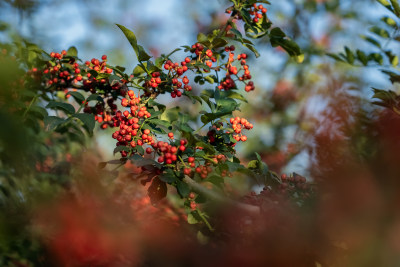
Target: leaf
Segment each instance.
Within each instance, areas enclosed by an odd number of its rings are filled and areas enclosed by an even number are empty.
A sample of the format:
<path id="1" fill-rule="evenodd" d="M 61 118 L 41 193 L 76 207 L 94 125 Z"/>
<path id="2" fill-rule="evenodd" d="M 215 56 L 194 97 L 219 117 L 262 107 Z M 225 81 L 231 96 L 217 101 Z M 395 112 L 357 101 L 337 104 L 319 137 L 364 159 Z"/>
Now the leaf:
<path id="1" fill-rule="evenodd" d="M 282 38 L 286 37 L 286 35 L 279 27 L 275 27 L 277 28 L 274 28 L 271 30 L 269 36 L 270 34 L 270 38 Z"/>
<path id="2" fill-rule="evenodd" d="M 29 113 L 33 113 L 37 117 L 41 119 L 43 119 L 47 116 L 48 116 L 47 110 L 45 108 L 38 106 L 32 106 L 29 111 Z"/>
<path id="3" fill-rule="evenodd" d="M 75 111 L 74 107 L 70 104 L 61 102 L 51 101 L 50 101 L 46 107 L 46 108 L 62 110 L 68 114 L 72 114 L 76 112 Z"/>
<path id="4" fill-rule="evenodd" d="M 130 148 L 126 146 L 120 145 L 121 146 L 117 146 L 113 151 L 114 156 L 117 152 L 125 151 L 128 152 L 130 151 Z"/>
<path id="5" fill-rule="evenodd" d="M 148 194 L 150 198 L 152 204 L 154 205 L 162 199 L 166 197 L 167 193 L 167 188 L 166 183 L 162 181 L 157 177 L 153 179 L 152 183 L 148 189 Z"/>
<path id="6" fill-rule="evenodd" d="M 138 45 L 138 54 L 137 56 L 139 61 L 146 61 L 150 59 L 151 57 L 151 56 L 147 54 L 147 53 L 141 45 Z"/>
<path id="7" fill-rule="evenodd" d="M 136 77 L 140 76 L 141 74 L 145 73 L 145 69 L 140 65 L 138 65 L 134 68 L 133 73 L 133 75 Z"/>
<path id="8" fill-rule="evenodd" d="M 138 49 L 137 40 L 135 34 L 130 30 L 123 26 L 119 24 L 116 24 L 124 34 L 125 36 L 128 40 L 135 52 L 138 57 Z"/>
<path id="9" fill-rule="evenodd" d="M 85 98 L 81 93 L 72 91 L 70 91 L 66 94 L 69 95 L 73 96 L 73 97 L 79 104 L 83 104 L 82 103 L 85 99 Z"/>
<path id="10" fill-rule="evenodd" d="M 326 55 L 336 60 L 337 61 L 345 62 L 344 61 L 342 58 L 335 54 L 330 53 L 326 53 Z"/>
<path id="11" fill-rule="evenodd" d="M 391 76 L 390 77 L 390 82 L 391 80 L 392 84 L 398 82 L 396 83 L 400 83 L 400 74 L 395 73 L 390 71 L 384 70 L 380 70 L 387 75 Z"/>
<path id="12" fill-rule="evenodd" d="M 368 42 L 379 48 L 381 48 L 381 46 L 379 42 L 375 39 L 374 38 L 362 35 L 361 34 L 361 38 L 365 39 Z"/>
<path id="13" fill-rule="evenodd" d="M 85 100 L 88 102 L 94 100 L 98 101 L 99 102 L 104 102 L 104 100 L 100 95 L 96 94 L 92 94 Z"/>
<path id="14" fill-rule="evenodd" d="M 143 47 L 137 44 L 137 40 L 135 34 L 130 30 L 123 26 L 119 24 L 116 24 L 121 30 L 124 34 L 125 36 L 128 40 L 134 50 L 139 61 L 146 61 L 151 58 L 145 51 Z"/>
<path id="15" fill-rule="evenodd" d="M 202 221 L 201 217 L 198 215 L 197 211 L 192 211 L 192 212 L 188 214 L 187 221 L 190 224 L 196 224 Z"/>
<path id="16" fill-rule="evenodd" d="M 137 166 L 139 167 L 151 165 L 155 165 L 156 167 L 161 168 L 161 164 L 151 159 L 145 158 L 139 155 L 134 155 L 128 159 L 132 160 L 130 161 L 133 163 Z"/>
<path id="17" fill-rule="evenodd" d="M 240 100 L 247 103 L 247 99 L 241 94 L 237 92 L 229 90 L 230 91 L 225 91 L 221 92 L 221 97 L 226 98 L 224 97 L 228 98 L 231 98 Z"/>
<path id="18" fill-rule="evenodd" d="M 54 129 L 59 125 L 65 122 L 66 120 L 63 119 L 55 116 L 48 116 L 44 118 L 44 122 L 46 130 L 49 131 L 53 130 Z"/>
<path id="19" fill-rule="evenodd" d="M 93 130 L 95 126 L 95 118 L 93 114 L 83 113 L 76 113 L 78 114 L 74 114 L 73 117 L 78 118 L 84 125 L 84 126 L 88 131 L 90 135 L 93 134 Z"/>
<path id="20" fill-rule="evenodd" d="M 366 55 L 363 51 L 357 49 L 356 52 L 358 60 L 365 66 L 368 64 L 368 59 Z"/>
<path id="21" fill-rule="evenodd" d="M 344 47 L 345 49 L 347 62 L 351 64 L 355 63 L 354 62 L 354 55 L 352 51 L 346 46 Z"/>
<path id="22" fill-rule="evenodd" d="M 369 29 L 370 32 L 374 33 L 383 38 L 389 38 L 390 36 L 390 34 L 384 29 L 377 26 L 374 26 Z"/>
<path id="23" fill-rule="evenodd" d="M 108 162 L 99 162 L 97 168 L 100 169 L 104 169 L 106 167 L 107 163 Z"/>
<path id="24" fill-rule="evenodd" d="M 253 45 L 246 44 L 242 44 L 251 51 L 252 51 L 255 56 L 258 57 L 260 56 L 259 52 L 257 51 Z"/>
<path id="25" fill-rule="evenodd" d="M 72 46 L 68 48 L 67 52 L 67 56 L 76 57 L 77 57 L 78 53 L 77 48 L 74 46 Z"/>
<path id="26" fill-rule="evenodd" d="M 171 127 L 172 126 L 170 122 L 169 121 L 157 119 L 156 118 L 154 119 L 149 120 L 149 123 L 151 123 L 157 126 L 163 126 L 167 128 Z"/>
<path id="27" fill-rule="evenodd" d="M 393 27 L 397 27 L 395 26 L 397 25 L 395 20 L 387 16 L 383 17 L 380 20 L 384 22 L 389 26 Z"/>
<path id="28" fill-rule="evenodd" d="M 220 188 L 223 188 L 224 180 L 221 176 L 217 175 L 212 175 L 208 177 L 207 176 L 207 181 L 210 182 Z"/>
<path id="29" fill-rule="evenodd" d="M 188 196 L 190 192 L 190 190 L 189 186 L 184 182 L 179 180 L 177 181 L 177 185 L 176 187 L 179 194 L 182 198 L 184 198 Z"/>
<path id="30" fill-rule="evenodd" d="M 197 41 L 200 42 L 204 42 L 208 41 L 208 39 L 206 35 L 202 33 L 199 33 L 197 36 Z"/>
<path id="31" fill-rule="evenodd" d="M 397 0 L 390 0 L 391 3 L 394 10 L 395 15 L 398 17 L 400 17 L 400 8 L 399 4 Z"/>
<path id="32" fill-rule="evenodd" d="M 165 171 L 159 176 L 160 180 L 165 182 L 171 184 L 178 180 L 178 179 L 174 173 L 171 169 L 168 169 Z"/>

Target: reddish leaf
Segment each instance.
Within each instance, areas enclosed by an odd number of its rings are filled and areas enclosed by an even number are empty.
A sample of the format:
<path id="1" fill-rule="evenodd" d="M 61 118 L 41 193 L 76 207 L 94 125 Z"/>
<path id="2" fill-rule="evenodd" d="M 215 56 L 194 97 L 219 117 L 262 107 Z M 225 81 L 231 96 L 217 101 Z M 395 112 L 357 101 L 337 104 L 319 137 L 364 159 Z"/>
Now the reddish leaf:
<path id="1" fill-rule="evenodd" d="M 153 205 L 165 197 L 166 197 L 167 193 L 167 188 L 166 183 L 162 181 L 157 177 L 152 181 L 152 183 L 148 190 L 148 194 Z"/>

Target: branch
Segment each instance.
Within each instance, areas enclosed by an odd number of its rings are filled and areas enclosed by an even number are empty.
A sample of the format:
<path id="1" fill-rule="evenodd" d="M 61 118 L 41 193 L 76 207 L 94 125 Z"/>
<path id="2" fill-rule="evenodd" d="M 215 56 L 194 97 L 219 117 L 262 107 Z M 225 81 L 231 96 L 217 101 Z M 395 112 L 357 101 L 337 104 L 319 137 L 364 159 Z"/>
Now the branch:
<path id="1" fill-rule="evenodd" d="M 225 204 L 237 207 L 242 210 L 250 214 L 255 216 L 260 214 L 260 208 L 257 206 L 241 203 L 225 197 L 213 191 L 208 189 L 187 176 L 183 177 L 183 181 L 187 183 L 193 190 L 202 194 L 215 201 Z"/>

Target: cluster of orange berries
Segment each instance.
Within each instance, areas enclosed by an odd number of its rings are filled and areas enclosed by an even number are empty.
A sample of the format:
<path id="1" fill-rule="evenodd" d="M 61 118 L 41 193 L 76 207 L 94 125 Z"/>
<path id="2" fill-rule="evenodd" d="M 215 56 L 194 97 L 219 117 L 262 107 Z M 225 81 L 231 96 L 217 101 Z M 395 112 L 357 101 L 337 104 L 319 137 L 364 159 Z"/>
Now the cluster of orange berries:
<path id="1" fill-rule="evenodd" d="M 120 130 L 113 133 L 112 137 L 118 141 L 117 146 L 125 146 L 136 147 L 136 145 L 141 146 L 146 143 L 152 145 L 155 143 L 152 136 L 150 134 L 150 130 L 148 129 L 141 130 L 140 120 L 143 120 L 147 118 L 151 117 L 151 113 L 148 112 L 146 107 L 140 105 L 141 97 L 136 97 L 134 92 L 131 89 L 128 93 L 129 99 L 125 98 L 121 99 L 121 105 L 125 107 L 130 106 L 130 111 L 126 110 L 123 112 L 117 111 L 115 116 L 112 118 L 115 128 L 119 126 Z M 128 153 L 125 151 L 121 151 L 121 156 L 126 157 Z M 151 153 L 151 148 L 147 148 L 145 153 Z M 138 140 L 134 140 L 137 135 L 139 135 Z"/>
<path id="2" fill-rule="evenodd" d="M 172 80 L 173 90 L 171 93 L 171 97 L 173 98 L 182 96 L 182 91 L 178 90 L 182 88 L 186 91 L 190 91 L 193 89 L 192 88 L 189 84 L 189 80 L 187 76 L 180 77 L 188 70 L 187 63 L 191 63 L 191 59 L 188 57 L 186 57 L 185 60 L 180 63 L 176 62 L 174 63 L 168 59 L 164 65 L 164 69 L 169 71 L 173 78 Z"/>
<path id="3" fill-rule="evenodd" d="M 267 11 L 268 10 L 261 5 L 261 4 L 257 6 L 257 4 L 253 4 L 253 6 L 249 13 L 252 18 L 253 22 L 256 23 L 262 18 Z"/>
<path id="4" fill-rule="evenodd" d="M 48 67 L 43 70 L 43 74 L 51 76 L 47 78 L 47 86 L 51 86 L 51 85 L 55 84 L 63 86 L 66 86 L 68 82 L 72 81 L 74 77 L 72 76 L 68 70 L 63 68 L 60 61 L 67 53 L 66 49 L 61 51 L 63 52 L 59 53 L 51 52 L 50 55 L 52 58 L 56 59 L 56 64 L 54 67 L 52 64 L 48 63 Z M 38 69 L 34 68 L 31 70 L 36 73 Z"/>
<path id="5" fill-rule="evenodd" d="M 108 108 L 107 110 L 104 102 L 99 102 L 93 107 L 88 106 L 88 102 L 85 103 L 85 107 L 83 111 L 86 113 L 90 113 L 95 115 L 95 119 L 98 123 L 102 123 L 101 126 L 102 129 L 106 129 L 108 126 L 113 127 L 114 127 L 115 119 L 114 122 L 112 116 L 116 114 L 117 110 L 117 106 L 114 102 L 114 98 L 110 98 L 106 101 Z"/>
<path id="6" fill-rule="evenodd" d="M 211 49 L 206 49 L 208 50 L 204 51 L 204 47 L 202 44 L 198 43 L 194 44 L 193 44 L 191 48 L 191 52 L 196 54 L 197 57 L 201 57 L 203 54 L 205 61 L 204 62 L 207 66 L 211 68 L 214 61 L 215 62 L 216 62 L 216 58 L 215 58 Z M 207 71 L 206 69 L 205 71 Z"/>
<path id="7" fill-rule="evenodd" d="M 179 151 L 183 151 L 182 152 L 186 150 L 187 140 L 183 139 L 179 141 L 179 147 L 175 146 L 172 145 L 167 142 L 159 141 L 158 142 L 153 144 L 153 147 L 160 155 L 157 160 L 159 163 L 172 164 L 177 161 L 178 157 L 177 155 Z M 168 134 L 171 140 L 173 137 L 173 133 Z"/>
<path id="8" fill-rule="evenodd" d="M 245 129 L 249 130 L 253 128 L 253 125 L 244 118 L 236 117 L 230 119 L 230 123 L 234 132 L 233 137 L 236 141 L 240 141 L 244 142 L 247 140 L 247 136 L 242 134 L 242 130 Z"/>
<path id="9" fill-rule="evenodd" d="M 197 205 L 194 200 L 196 196 L 194 192 L 190 192 L 188 196 L 188 198 L 190 202 L 190 205 L 189 203 L 191 210 L 196 210 L 197 206 Z"/>
<path id="10" fill-rule="evenodd" d="M 248 92 L 254 90 L 254 82 L 250 81 L 246 83 L 246 81 L 251 79 L 251 75 L 246 60 L 248 55 L 243 53 L 238 55 L 235 60 L 235 56 L 234 52 L 236 47 L 232 46 L 234 45 L 225 47 L 225 51 L 229 53 L 228 63 L 226 65 L 227 72 L 224 78 L 218 86 L 218 89 L 223 90 L 229 90 L 236 87 L 236 83 L 232 78 L 232 76 L 237 77 L 239 81 L 245 82 L 245 91 Z M 241 69 L 238 70 L 238 68 L 231 64 L 236 60 L 240 61 Z M 243 75 L 239 76 L 238 74 L 240 70 L 243 70 Z"/>

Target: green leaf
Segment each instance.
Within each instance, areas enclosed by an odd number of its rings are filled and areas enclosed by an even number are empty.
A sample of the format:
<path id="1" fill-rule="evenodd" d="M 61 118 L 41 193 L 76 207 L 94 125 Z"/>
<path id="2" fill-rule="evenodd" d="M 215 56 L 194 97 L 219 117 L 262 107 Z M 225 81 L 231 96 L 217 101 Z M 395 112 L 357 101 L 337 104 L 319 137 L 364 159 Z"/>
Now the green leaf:
<path id="1" fill-rule="evenodd" d="M 400 74 L 395 73 L 390 71 L 384 70 L 382 70 L 383 74 L 384 72 L 385 74 L 390 76 L 390 81 L 393 83 L 391 84 L 398 82 L 396 83 L 400 83 Z"/>
<path id="2" fill-rule="evenodd" d="M 392 66 L 395 67 L 398 65 L 399 61 L 399 57 L 398 56 L 394 56 L 392 60 L 391 61 Z"/>
<path id="3" fill-rule="evenodd" d="M 123 26 L 119 24 L 116 24 L 124 34 L 125 36 L 128 40 L 135 52 L 138 57 L 138 49 L 137 40 L 135 34 L 130 30 Z"/>
<path id="4" fill-rule="evenodd" d="M 50 101 L 46 107 L 47 108 L 53 109 L 62 110 L 68 114 L 72 114 L 76 112 L 75 111 L 74 107 L 70 104 L 61 102 L 51 101 Z"/>
<path id="5" fill-rule="evenodd" d="M 126 146 L 118 146 L 113 150 L 113 154 L 116 154 L 117 152 L 124 151 L 129 152 L 130 150 L 130 148 Z"/>
<path id="6" fill-rule="evenodd" d="M 133 73 L 133 75 L 136 77 L 140 76 L 141 74 L 145 73 L 145 69 L 140 65 L 138 65 L 134 68 Z"/>
<path id="7" fill-rule="evenodd" d="M 188 185 L 184 182 L 183 181 L 177 180 L 177 185 L 176 187 L 178 192 L 180 196 L 184 198 L 188 196 L 190 192 L 190 189 Z"/>
<path id="8" fill-rule="evenodd" d="M 48 131 L 50 131 L 54 129 L 59 125 L 65 122 L 66 120 L 63 119 L 55 116 L 48 116 L 44 118 L 45 129 Z"/>
<path id="9" fill-rule="evenodd" d="M 89 134 L 92 134 L 95 126 L 95 118 L 93 114 L 83 113 L 76 113 L 78 114 L 74 114 L 73 117 L 77 118 L 83 123 L 85 128 L 88 130 Z"/>
<path id="10" fill-rule="evenodd" d="M 381 48 L 381 46 L 379 42 L 375 39 L 374 38 L 362 35 L 361 34 L 361 38 L 365 39 L 368 42 L 379 48 Z"/>
<path id="11" fill-rule="evenodd" d="M 43 119 L 47 116 L 48 116 L 47 110 L 45 108 L 38 106 L 32 106 L 29 111 L 29 113 L 32 113 L 41 119 Z"/>
<path id="12" fill-rule="evenodd" d="M 345 45 L 346 58 L 348 63 L 353 64 L 354 62 L 354 55 L 352 51 L 346 46 Z"/>
<path id="13" fill-rule="evenodd" d="M 366 55 L 363 51 L 357 49 L 356 52 L 358 60 L 365 66 L 368 64 L 368 59 Z"/>
<path id="14" fill-rule="evenodd" d="M 96 101 L 100 102 L 104 102 L 104 100 L 100 95 L 96 94 L 91 94 L 86 100 L 87 102 L 95 100 Z"/>
<path id="15" fill-rule="evenodd" d="M 280 28 L 276 27 L 277 28 L 274 28 L 271 30 L 269 36 L 270 34 L 270 38 L 282 38 L 286 37 L 286 35 Z"/>
<path id="16" fill-rule="evenodd" d="M 234 91 L 228 90 L 230 91 L 225 91 L 221 92 L 221 96 L 225 98 L 231 98 L 240 100 L 247 103 L 247 99 L 241 94 Z"/>
<path id="17" fill-rule="evenodd" d="M 165 173 L 163 173 L 159 176 L 160 180 L 165 182 L 171 184 L 177 181 L 178 179 L 174 173 L 171 169 L 168 169 L 163 172 Z"/>
<path id="18" fill-rule="evenodd" d="M 374 33 L 383 38 L 389 38 L 390 36 L 390 34 L 384 29 L 377 26 L 374 26 L 369 29 L 370 32 Z"/>
<path id="19" fill-rule="evenodd" d="M 380 65 L 382 65 L 384 63 L 383 58 L 383 56 L 379 53 L 372 53 L 370 54 L 369 54 L 368 58 L 374 60 L 376 62 Z"/>
<path id="20" fill-rule="evenodd" d="M 217 175 L 212 175 L 208 177 L 207 176 L 207 181 L 210 182 L 220 188 L 223 188 L 224 180 L 221 176 Z"/>
<path id="21" fill-rule="evenodd" d="M 395 27 L 397 26 L 397 24 L 395 20 L 387 16 L 383 17 L 380 20 L 386 23 L 388 26 Z"/>
<path id="22" fill-rule="evenodd" d="M 85 97 L 80 93 L 78 92 L 70 91 L 66 94 L 69 95 L 73 96 L 73 97 L 78 103 L 79 104 L 81 105 L 82 103 L 85 99 Z"/>
<path id="23" fill-rule="evenodd" d="M 208 41 L 208 39 L 206 35 L 202 33 L 199 33 L 197 36 L 197 41 L 200 42 L 204 42 Z"/>
<path id="24" fill-rule="evenodd" d="M 77 57 L 78 53 L 77 48 L 74 46 L 72 46 L 68 48 L 67 52 L 67 56 L 76 57 Z"/>
<path id="25" fill-rule="evenodd" d="M 255 56 L 258 57 L 260 56 L 259 52 L 257 51 L 253 45 L 246 44 L 242 44 L 251 51 L 252 51 Z"/>
<path id="26" fill-rule="evenodd" d="M 167 128 L 168 128 L 172 126 L 170 122 L 165 120 L 162 120 L 154 118 L 154 119 L 149 120 L 149 123 L 153 124 L 157 126 L 163 126 Z"/>
<path id="27" fill-rule="evenodd" d="M 395 15 L 398 17 L 400 17 L 400 8 L 399 4 L 397 0 L 390 0 L 391 3 L 394 10 Z"/>
<path id="28" fill-rule="evenodd" d="M 192 211 L 192 212 L 188 214 L 187 220 L 189 224 L 196 224 L 202 221 L 201 217 L 198 215 L 196 211 Z"/>
<path id="29" fill-rule="evenodd" d="M 146 61 L 150 59 L 151 58 L 150 54 L 149 56 L 141 45 L 136 46 L 138 47 L 138 54 L 137 56 L 139 61 Z"/>
<path id="30" fill-rule="evenodd" d="M 211 84 L 212 84 L 216 81 L 213 80 L 217 78 L 213 75 L 207 75 L 209 76 L 205 76 L 204 79 Z"/>
<path id="31" fill-rule="evenodd" d="M 139 61 L 146 61 L 151 58 L 145 51 L 143 47 L 137 44 L 137 40 L 135 34 L 130 30 L 123 26 L 119 24 L 116 24 L 121 30 L 124 34 L 125 36 L 128 40 L 135 52 Z"/>

